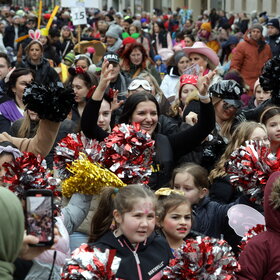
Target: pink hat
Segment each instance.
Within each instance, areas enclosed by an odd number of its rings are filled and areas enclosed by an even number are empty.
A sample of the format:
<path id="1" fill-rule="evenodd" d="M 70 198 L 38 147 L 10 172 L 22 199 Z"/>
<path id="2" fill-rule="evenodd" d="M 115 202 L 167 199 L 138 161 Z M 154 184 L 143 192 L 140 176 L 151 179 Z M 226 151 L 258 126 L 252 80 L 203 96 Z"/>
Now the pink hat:
<path id="1" fill-rule="evenodd" d="M 202 42 L 195 42 L 192 47 L 187 47 L 183 48 L 183 51 L 188 55 L 192 53 L 194 53 L 201 54 L 205 56 L 216 66 L 218 66 L 219 62 L 219 58 L 216 53 L 212 49 L 208 47 Z"/>

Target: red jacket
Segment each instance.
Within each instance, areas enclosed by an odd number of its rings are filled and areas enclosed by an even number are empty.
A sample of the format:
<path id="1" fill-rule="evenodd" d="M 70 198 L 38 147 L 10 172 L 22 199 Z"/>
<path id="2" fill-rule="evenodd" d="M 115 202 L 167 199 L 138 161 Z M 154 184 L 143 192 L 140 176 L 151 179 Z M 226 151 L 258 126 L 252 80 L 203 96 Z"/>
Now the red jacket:
<path id="1" fill-rule="evenodd" d="M 240 42 L 236 47 L 233 53 L 231 63 L 231 69 L 235 69 L 235 70 L 239 71 L 246 83 L 250 88 L 251 95 L 253 94 L 254 84 L 259 77 L 261 73 L 262 68 L 265 62 L 271 58 L 272 58 L 272 53 L 269 45 L 266 43 L 264 48 L 259 54 L 258 49 L 259 47 L 257 42 L 249 37 L 249 32 L 248 30 L 244 36 L 244 41 Z"/>
<path id="2" fill-rule="evenodd" d="M 243 251 L 240 256 L 239 262 L 241 266 L 241 271 L 237 274 L 237 279 L 242 280 L 248 279 L 255 280 L 274 280 L 278 277 L 276 275 L 280 270 L 280 207 L 274 210 L 270 196 L 274 183 L 280 176 L 280 172 L 278 171 L 272 174 L 269 179 L 265 188 L 264 199 L 264 204 L 265 216 L 267 231 L 261 233 L 250 240 Z M 280 200 L 280 185 L 279 183 L 277 191 L 278 195 L 274 202 L 277 201 L 279 206 Z"/>

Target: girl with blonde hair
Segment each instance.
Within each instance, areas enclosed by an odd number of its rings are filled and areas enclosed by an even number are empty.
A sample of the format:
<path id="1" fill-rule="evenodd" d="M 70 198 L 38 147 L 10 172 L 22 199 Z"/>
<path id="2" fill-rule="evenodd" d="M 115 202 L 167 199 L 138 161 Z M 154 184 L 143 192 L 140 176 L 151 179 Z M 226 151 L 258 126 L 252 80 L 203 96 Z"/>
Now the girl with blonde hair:
<path id="1" fill-rule="evenodd" d="M 242 145 L 244 145 L 246 140 L 253 140 L 262 141 L 266 144 L 269 144 L 268 136 L 267 135 L 267 131 L 264 125 L 256 122 L 251 121 L 247 121 L 239 124 L 232 135 L 230 142 L 229 142 L 225 151 L 216 165 L 214 169 L 210 172 L 209 179 L 212 185 L 210 189 L 210 193 L 211 199 L 215 200 L 222 203 L 229 203 L 234 201 L 241 194 L 236 192 L 232 186 L 230 182 L 229 177 L 225 170 L 225 164 L 228 160 L 232 152 Z"/>

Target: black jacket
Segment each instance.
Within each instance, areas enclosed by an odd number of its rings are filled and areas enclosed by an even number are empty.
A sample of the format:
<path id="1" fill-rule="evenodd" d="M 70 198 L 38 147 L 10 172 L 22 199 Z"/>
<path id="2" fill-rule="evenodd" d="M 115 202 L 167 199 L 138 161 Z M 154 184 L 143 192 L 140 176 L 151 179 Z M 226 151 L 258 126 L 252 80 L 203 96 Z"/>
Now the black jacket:
<path id="1" fill-rule="evenodd" d="M 158 133 L 154 135 L 155 143 L 155 156 L 153 160 L 153 167 L 154 171 L 151 176 L 149 185 L 153 189 L 157 189 L 168 184 L 170 179 L 173 168 L 179 158 L 183 155 L 192 150 L 203 141 L 208 134 L 214 129 L 215 123 L 215 118 L 214 109 L 212 103 L 205 104 L 200 102 L 201 110 L 200 117 L 196 125 L 193 126 L 186 130 L 181 131 L 175 134 L 169 135 L 165 135 Z M 102 101 L 94 101 L 91 99 L 87 104 L 83 112 L 81 123 L 81 129 L 88 138 L 95 139 L 102 142 L 108 135 L 109 133 L 97 126 L 98 114 Z"/>
<path id="2" fill-rule="evenodd" d="M 225 177 L 221 177 L 215 178 L 212 185 L 210 189 L 210 194 L 211 200 L 213 200 L 223 204 L 227 204 L 233 202 L 239 197 L 243 194 L 239 192 L 238 192 L 236 188 L 233 187 L 230 181 L 230 177 L 231 176 L 227 175 Z"/>
<path id="3" fill-rule="evenodd" d="M 40 64 L 36 65 L 32 64 L 29 59 L 27 59 L 23 62 L 21 66 L 25 68 L 28 68 L 34 70 L 36 74 L 35 78 L 35 82 L 37 82 L 41 84 L 47 85 L 51 82 L 55 82 L 53 83 L 60 81 L 59 75 L 58 74 L 50 65 L 47 59 L 46 58 L 42 58 L 42 60 Z"/>
<path id="4" fill-rule="evenodd" d="M 162 270 L 166 266 L 168 265 L 169 261 L 172 257 L 171 251 L 169 246 L 165 239 L 161 236 L 155 233 L 152 233 L 145 242 L 138 243 L 135 247 L 131 245 L 127 238 L 123 235 L 117 238 L 114 236 L 113 232 L 109 231 L 96 242 L 92 244 L 90 244 L 102 250 L 109 249 L 117 249 L 116 255 L 121 258 L 121 262 L 118 270 L 116 274 L 117 278 L 129 280 L 137 280 L 141 279 L 146 280 L 150 279 Z M 138 271 L 137 259 L 139 260 L 140 271 Z M 143 277 L 139 277 L 139 273 L 141 273 Z"/>
<path id="5" fill-rule="evenodd" d="M 15 31 L 15 27 L 14 25 L 10 25 L 5 28 L 5 32 L 3 38 L 3 42 L 6 48 L 7 46 L 12 47 L 14 49 Z M 18 37 L 20 37 L 24 35 L 28 34 L 28 31 L 26 27 L 24 26 L 19 25 L 18 28 Z"/>
<path id="6" fill-rule="evenodd" d="M 276 35 L 267 37 L 266 40 L 266 41 L 270 46 L 273 56 L 273 57 L 279 55 L 280 53 L 280 34 L 278 34 Z"/>

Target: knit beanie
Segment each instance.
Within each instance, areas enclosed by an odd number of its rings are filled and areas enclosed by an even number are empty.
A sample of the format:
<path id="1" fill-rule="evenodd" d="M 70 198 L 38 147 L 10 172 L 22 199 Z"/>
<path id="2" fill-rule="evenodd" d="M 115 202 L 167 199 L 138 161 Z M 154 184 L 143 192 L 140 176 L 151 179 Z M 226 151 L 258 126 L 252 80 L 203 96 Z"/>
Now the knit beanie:
<path id="1" fill-rule="evenodd" d="M 73 64 L 75 60 L 75 56 L 74 52 L 70 52 L 66 54 L 64 58 L 64 60 L 66 60 L 70 62 L 72 64 Z"/>
<path id="2" fill-rule="evenodd" d="M 140 29 L 141 31 L 141 22 L 138 20 L 134 20 L 132 24 L 133 25 L 137 27 L 139 31 Z"/>
<path id="3" fill-rule="evenodd" d="M 213 31 L 212 30 L 211 23 L 209 22 L 205 22 L 207 23 L 203 23 L 200 28 L 201 30 L 205 30 L 209 32 Z"/>
<path id="4" fill-rule="evenodd" d="M 130 37 L 125 37 L 127 38 L 123 39 L 123 43 L 122 41 L 123 45 L 129 44 L 136 43 L 136 40 L 134 38 Z"/>
<path id="5" fill-rule="evenodd" d="M 187 56 L 184 51 L 179 51 L 175 53 L 174 56 L 174 61 L 176 67 L 178 63 L 181 58 Z"/>
<path id="6" fill-rule="evenodd" d="M 116 25 L 111 25 L 105 35 L 107 37 L 111 37 L 116 39 L 120 38 L 120 36 L 122 33 L 122 28 L 120 26 Z"/>
<path id="7" fill-rule="evenodd" d="M 261 24 L 257 23 L 255 24 L 253 24 L 250 29 L 252 29 L 250 30 L 256 29 L 260 30 L 261 34 L 263 32 L 263 28 Z"/>
<path id="8" fill-rule="evenodd" d="M 272 26 L 278 29 L 279 30 L 280 30 L 279 21 L 277 18 L 272 18 L 274 19 L 271 19 L 268 21 L 267 26 Z"/>

